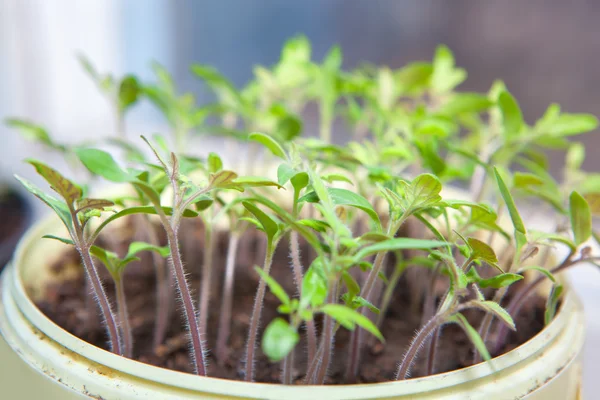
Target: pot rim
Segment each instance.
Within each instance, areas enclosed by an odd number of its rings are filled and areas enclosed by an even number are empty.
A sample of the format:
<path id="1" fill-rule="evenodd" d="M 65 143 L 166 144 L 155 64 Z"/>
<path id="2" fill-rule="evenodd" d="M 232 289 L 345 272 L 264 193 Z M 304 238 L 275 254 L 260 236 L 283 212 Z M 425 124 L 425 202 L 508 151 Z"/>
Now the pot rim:
<path id="1" fill-rule="evenodd" d="M 251 396 L 275 398 L 282 396 L 314 396 L 316 390 L 323 396 L 329 393 L 334 393 L 338 396 L 346 394 L 351 398 L 372 396 L 375 389 L 378 398 L 431 392 L 433 386 L 437 390 L 449 388 L 466 382 L 485 378 L 523 363 L 528 363 L 535 354 L 541 352 L 557 339 L 568 325 L 567 321 L 571 316 L 566 310 L 573 309 L 578 301 L 571 291 L 567 291 L 564 301 L 553 321 L 536 335 L 523 344 L 508 352 L 489 361 L 461 369 L 429 376 L 399 381 L 394 381 L 371 384 L 329 385 L 287 385 L 271 383 L 259 383 L 198 376 L 154 366 L 120 356 L 90 344 L 66 331 L 53 322 L 39 310 L 27 294 L 21 274 L 21 270 L 26 254 L 49 228 L 59 223 L 55 216 L 50 216 L 31 227 L 19 243 L 12 262 L 4 272 L 3 279 L 8 279 L 14 300 L 19 310 L 32 325 L 49 338 L 62 346 L 83 357 L 117 371 L 143 379 L 198 392 L 207 391 L 207 385 L 212 393 L 233 396 Z M 572 360 L 568 359 L 564 365 L 568 365 Z"/>

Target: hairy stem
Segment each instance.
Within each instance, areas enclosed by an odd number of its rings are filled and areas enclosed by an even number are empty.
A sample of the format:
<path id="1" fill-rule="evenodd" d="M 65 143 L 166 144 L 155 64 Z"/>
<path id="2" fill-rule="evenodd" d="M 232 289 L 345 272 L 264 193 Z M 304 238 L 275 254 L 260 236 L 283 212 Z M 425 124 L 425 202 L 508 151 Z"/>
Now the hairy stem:
<path id="1" fill-rule="evenodd" d="M 292 262 L 292 267 L 297 289 L 298 295 L 301 295 L 301 290 L 303 278 L 303 269 L 301 264 L 298 232 L 293 229 L 290 233 L 290 255 Z M 316 352 L 317 342 L 315 325 L 313 320 L 306 321 L 307 349 L 308 353 L 308 360 L 311 360 L 314 356 Z"/>
<path id="2" fill-rule="evenodd" d="M 240 241 L 240 235 L 234 232 L 230 237 L 228 246 L 226 263 L 224 287 L 222 295 L 222 302 L 220 314 L 216 347 L 216 352 L 218 363 L 223 364 L 227 356 L 227 345 L 230 333 L 233 298 L 233 287 L 235 275 L 235 267 L 237 251 Z"/>
<path id="3" fill-rule="evenodd" d="M 294 352 L 293 350 L 284 358 L 283 363 L 281 379 L 282 384 L 289 385 L 293 384 L 292 383 L 292 374 L 294 359 Z"/>
<path id="4" fill-rule="evenodd" d="M 119 318 L 120 328 L 122 333 L 123 345 L 123 352 L 125 357 L 131 358 L 133 353 L 133 342 L 132 333 L 129 321 L 129 316 L 128 316 L 124 286 L 121 278 L 115 280 L 116 294 L 116 299 Z"/>
<path id="5" fill-rule="evenodd" d="M 254 356 L 255 352 L 259 326 L 260 322 L 263 304 L 266 286 L 266 282 L 261 277 L 255 299 L 250 324 L 247 345 L 245 367 L 246 365 L 245 378 L 246 381 L 254 381 Z M 263 271 L 268 275 L 270 272 L 273 256 L 276 245 L 269 240 L 267 242 L 265 258 L 263 267 Z"/>
<path id="6" fill-rule="evenodd" d="M 201 288 L 199 302 L 199 316 L 201 335 L 205 338 L 208 320 L 210 293 L 212 278 L 214 246 L 214 241 L 212 237 L 212 228 L 208 220 L 205 224 L 205 237 L 203 259 L 203 266 Z"/>
<path id="7" fill-rule="evenodd" d="M 165 226 L 168 242 L 171 253 L 170 260 L 178 290 L 183 306 L 184 316 L 187 323 L 192 344 L 192 352 L 191 357 L 195 373 L 199 375 L 206 376 L 206 368 L 204 356 L 204 350 L 197 318 L 191 294 L 187 282 L 179 248 L 179 241 L 177 231 L 168 224 Z"/>
<path id="8" fill-rule="evenodd" d="M 405 379 L 409 376 L 410 370 L 420 350 L 432 333 L 440 326 L 446 314 L 438 314 L 432 318 L 420 329 L 411 343 L 401 363 L 398 368 L 396 375 L 396 380 L 401 380 Z"/>
<path id="9" fill-rule="evenodd" d="M 165 338 L 171 313 L 171 300 L 173 297 L 173 287 L 169 282 L 168 278 L 170 275 L 166 269 L 165 261 L 156 251 L 151 254 L 155 270 L 156 280 L 156 294 L 157 298 L 156 313 L 153 341 L 153 347 L 156 348 L 163 343 Z M 145 226 L 148 242 L 155 246 L 161 246 L 154 226 L 147 216 L 142 216 Z"/>
<path id="10" fill-rule="evenodd" d="M 103 319 L 106 326 L 111 347 L 111 351 L 119 355 L 123 355 L 120 338 L 118 331 L 117 320 L 111 307 L 94 263 L 89 251 L 89 247 L 82 248 L 78 244 L 77 249 L 80 254 L 88 279 L 91 283 L 93 290 L 94 296 L 101 309 Z"/>
<path id="11" fill-rule="evenodd" d="M 439 326 L 434 330 L 433 335 L 429 343 L 427 351 L 428 354 L 426 366 L 427 375 L 429 376 L 435 374 L 435 361 L 437 350 L 437 346 L 442 330 L 442 326 Z"/>
<path id="12" fill-rule="evenodd" d="M 324 321 L 322 337 L 323 355 L 317 375 L 316 380 L 312 383 L 319 384 L 323 384 L 327 375 L 327 372 L 329 368 L 332 356 L 334 339 L 334 321 L 332 317 L 326 314 Z M 334 283 L 330 285 L 328 296 L 328 303 L 335 304 L 337 297 L 337 280 Z"/>

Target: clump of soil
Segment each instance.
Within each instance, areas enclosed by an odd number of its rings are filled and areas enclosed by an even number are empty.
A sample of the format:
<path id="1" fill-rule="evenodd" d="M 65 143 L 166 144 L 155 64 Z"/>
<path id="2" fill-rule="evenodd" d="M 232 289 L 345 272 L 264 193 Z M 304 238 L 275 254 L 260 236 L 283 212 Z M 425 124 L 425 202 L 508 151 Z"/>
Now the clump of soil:
<path id="1" fill-rule="evenodd" d="M 155 315 L 155 280 L 154 269 L 148 256 L 138 263 L 130 265 L 126 273 L 125 284 L 129 312 L 134 339 L 134 358 L 145 363 L 185 372 L 192 372 L 188 354 L 188 346 L 179 311 L 173 312 L 165 344 L 156 349 L 152 349 L 152 333 Z M 76 253 L 69 250 L 52 268 L 56 274 L 62 274 L 65 269 L 76 268 L 80 273 L 65 275 L 74 277 L 48 286 L 44 298 L 36 304 L 50 319 L 69 332 L 94 345 L 107 349 L 108 342 L 95 305 L 85 285 L 83 272 Z M 386 343 L 373 342 L 361 361 L 358 383 L 373 383 L 393 380 L 396 369 L 414 334 L 422 323 L 421 304 L 416 305 L 409 281 L 411 274 L 405 274 L 399 284 L 382 328 Z M 250 233 L 249 253 L 240 255 L 237 262 L 229 357 L 225 360 L 216 360 L 213 354 L 209 357 L 208 376 L 237 380 L 243 379 L 245 345 L 258 278 L 252 266 L 261 263 L 264 244 L 257 233 Z M 472 346 L 462 330 L 457 325 L 447 325 L 443 329 L 439 342 L 436 363 L 436 373 L 454 370 L 471 365 L 473 358 Z M 522 309 L 516 321 L 517 331 L 510 334 L 501 354 L 527 341 L 543 328 L 544 301 L 540 298 L 532 297 L 531 301 Z M 207 338 L 207 349 L 215 349 L 221 296 L 222 273 L 228 238 L 221 233 L 218 238 Z M 336 335 L 334 353 L 327 384 L 344 384 L 344 373 L 347 361 L 349 332 L 341 328 Z M 196 232 L 191 237 L 197 241 L 186 244 L 195 250 L 192 258 L 184 245 L 184 260 L 190 273 L 189 279 L 196 297 L 200 286 L 200 274 L 202 255 L 201 232 Z M 282 241 L 274 259 L 272 274 L 290 294 L 295 293 L 286 243 Z M 256 381 L 280 383 L 280 364 L 270 362 L 258 349 L 256 356 Z M 306 369 L 307 359 L 303 337 L 294 354 L 295 361 L 294 380 L 300 384 Z M 267 290 L 261 324 L 263 328 L 277 315 L 278 300 Z M 412 378 L 425 375 L 423 351 L 412 370 Z M 473 311 L 466 314 L 474 326 L 479 326 L 483 312 Z M 107 273 L 103 272 L 107 294 L 114 299 L 114 288 Z M 323 322 L 318 318 L 316 322 L 318 330 Z"/>

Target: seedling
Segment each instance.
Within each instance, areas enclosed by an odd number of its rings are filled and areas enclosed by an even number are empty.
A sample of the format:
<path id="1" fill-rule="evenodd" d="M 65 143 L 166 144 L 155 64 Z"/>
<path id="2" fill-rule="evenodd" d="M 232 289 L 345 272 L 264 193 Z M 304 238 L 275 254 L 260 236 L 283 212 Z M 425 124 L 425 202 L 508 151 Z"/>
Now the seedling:
<path id="1" fill-rule="evenodd" d="M 93 175 L 131 187 L 121 197 L 107 199 L 87 198 L 84 190 L 43 163 L 30 161 L 63 200 L 49 196 L 21 177 L 21 182 L 55 211 L 68 230 L 70 238 L 59 239 L 76 247 L 98 302 L 113 352 L 127 356 L 135 355 L 124 294 L 130 280 L 123 271 L 142 249 L 153 251 L 157 280 L 154 348 L 164 345 L 171 307 L 169 278 L 160 267 L 168 255 L 189 336 L 193 370 L 207 376 L 207 340 L 216 342 L 216 368 L 237 368 L 247 382 L 263 378 L 255 365 L 262 355 L 281 367 L 281 383 L 325 384 L 335 359 L 343 356 L 344 370 L 340 384 L 361 381 L 361 355 L 377 340 L 382 341 L 391 319 L 415 311 L 422 322 L 403 354 L 392 354 L 399 362 L 395 379 L 407 379 L 418 363 L 424 362 L 420 372 L 435 373 L 439 342 L 445 325 L 457 324 L 473 346 L 475 363 L 501 353 L 523 307 L 544 281 L 552 284 L 544 312 L 545 323 L 550 323 L 559 311 L 566 287 L 558 274 L 580 263 L 600 263 L 600 257 L 588 242 L 600 240 L 591 219 L 600 214 L 600 174 L 583 172 L 584 146 L 567 138 L 596 129 L 598 120 L 592 115 L 564 113 L 553 104 L 535 124 L 528 125 L 517 101 L 502 82 L 495 82 L 486 93 L 464 93 L 455 89 L 467 78 L 447 47 L 439 46 L 432 61 L 413 63 L 397 70 L 369 65 L 344 72 L 340 48 L 333 47 L 319 64 L 312 61 L 309 41 L 299 36 L 285 44 L 280 60 L 272 67 L 255 67 L 253 79 L 240 91 L 215 68 L 195 64 L 191 70 L 217 95 L 215 104 L 197 105 L 193 96 L 177 89 L 168 71 L 155 64 L 157 83 L 147 84 L 129 75 L 120 81 L 89 72 L 115 105 L 120 122 L 141 95 L 150 99 L 168 120 L 172 135 L 145 140 L 156 161 L 152 162 L 133 143 L 117 142 L 126 153 L 127 169 L 94 145 L 57 144 L 43 127 L 16 119 L 8 122 L 45 146 L 77 158 Z M 228 345 L 238 339 L 234 282 L 241 283 L 239 261 L 256 258 L 258 285 L 248 325 L 245 355 L 234 360 Z M 119 218 L 143 213 L 143 223 L 132 223 L 136 229 L 149 230 L 145 244 L 133 242 L 124 257 L 94 244 L 106 227 Z M 188 136 L 199 131 L 251 146 L 245 167 L 239 170 L 238 153 L 195 155 Z M 565 180 L 559 183 L 549 172 L 544 148 L 566 150 Z M 302 137 L 302 111 L 311 103 L 320 110 L 319 138 Z M 531 228 L 532 218 L 525 205 L 531 199 L 556 222 L 554 228 L 542 233 Z M 115 282 L 117 311 L 113 312 L 97 272 L 93 256 L 104 263 Z M 203 253 L 203 262 L 184 266 L 180 243 L 182 238 L 199 240 L 193 250 Z M 262 328 L 267 287 L 277 299 L 278 316 Z M 200 218 L 205 234 L 201 240 L 180 229 L 183 217 Z M 348 141 L 332 144 L 333 128 L 341 117 L 348 123 Z M 214 291 L 212 275 L 222 272 L 222 303 L 209 300 Z M 186 278 L 192 268 L 199 268 L 200 291 L 194 295 Z M 399 311 L 395 295 L 407 287 L 412 306 Z M 154 230 L 149 218 L 158 219 L 166 235 L 166 248 Z M 282 262 L 276 252 L 285 242 L 290 261 Z M 552 246 L 563 246 L 568 252 L 554 261 Z M 263 241 L 258 250 L 251 246 L 258 232 Z M 218 328 L 212 329 L 209 313 L 218 315 Z M 351 331 L 347 342 L 340 341 L 342 327 Z M 300 342 L 306 342 L 306 363 L 298 348 Z M 227 246 L 219 242 L 223 228 L 227 230 Z M 470 190 L 452 194 L 456 184 Z M 226 168 L 232 162 L 237 172 Z M 223 257 L 217 251 L 228 248 Z"/>

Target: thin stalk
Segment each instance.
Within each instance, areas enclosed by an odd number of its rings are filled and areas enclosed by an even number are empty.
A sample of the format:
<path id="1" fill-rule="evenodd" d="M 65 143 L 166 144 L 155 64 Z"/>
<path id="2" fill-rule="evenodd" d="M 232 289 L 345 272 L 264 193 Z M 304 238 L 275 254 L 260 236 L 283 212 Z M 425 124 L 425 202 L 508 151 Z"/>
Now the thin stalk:
<path id="1" fill-rule="evenodd" d="M 121 277 L 115 280 L 116 294 L 116 299 L 121 332 L 123 340 L 123 351 L 125 357 L 131 358 L 133 353 L 133 340 L 131 328 L 128 315 L 124 287 Z"/>
<path id="2" fill-rule="evenodd" d="M 391 301 L 392 296 L 403 273 L 406 268 L 406 265 L 400 265 L 396 267 L 389 280 L 389 283 L 386 288 L 384 292 L 380 308 L 380 312 L 377 319 L 377 327 L 381 328 Z"/>
<path id="3" fill-rule="evenodd" d="M 212 280 L 214 245 L 214 241 L 212 237 L 212 227 L 209 221 L 206 221 L 205 226 L 205 235 L 203 259 L 202 280 L 199 301 L 199 317 L 201 333 L 203 337 L 206 335 L 206 328 L 208 323 L 209 311 L 210 292 Z"/>
<path id="4" fill-rule="evenodd" d="M 493 320 L 493 313 L 486 313 L 478 331 L 479 334 L 485 344 L 489 335 L 490 328 Z M 499 305 L 502 301 L 502 300 L 506 294 L 508 289 L 507 287 L 504 287 L 498 290 L 497 290 L 492 300 Z M 473 358 L 473 365 L 480 363 L 482 360 L 480 353 L 476 351 Z"/>
<path id="5" fill-rule="evenodd" d="M 427 322 L 418 332 L 411 343 L 401 363 L 398 368 L 395 380 L 401 380 L 405 379 L 409 376 L 410 370 L 420 350 L 431 335 L 442 323 L 446 315 L 445 313 L 436 315 Z"/>
<path id="6" fill-rule="evenodd" d="M 167 223 L 165 227 L 167 235 L 168 243 L 171 253 L 170 259 L 178 290 L 183 306 L 184 315 L 188 328 L 192 343 L 192 352 L 191 357 L 194 368 L 194 372 L 199 375 L 206 376 L 206 369 L 203 344 L 196 314 L 193 302 L 187 282 L 179 248 L 179 241 L 177 231 Z"/>
<path id="7" fill-rule="evenodd" d="M 255 299 L 250 323 L 246 353 L 246 360 L 245 364 L 246 368 L 245 375 L 245 381 L 254 381 L 254 356 L 255 352 L 259 326 L 260 322 L 263 304 L 266 286 L 265 280 L 261 278 L 260 280 Z M 269 275 L 276 244 L 269 240 L 267 242 L 265 258 L 263 267 L 263 271 L 268 275 Z"/>
<path id="8" fill-rule="evenodd" d="M 300 257 L 299 240 L 298 232 L 293 229 L 290 233 L 290 257 L 292 261 L 292 267 L 298 295 L 301 295 L 301 287 L 303 279 L 303 270 Z M 316 352 L 317 342 L 315 325 L 313 319 L 305 323 L 306 327 L 307 345 L 308 359 L 311 360 L 314 356 Z"/>
<path id="9" fill-rule="evenodd" d="M 229 240 L 226 263 L 224 287 L 222 297 L 222 304 L 219 319 L 219 323 L 216 347 L 216 351 L 217 359 L 220 364 L 224 363 L 227 356 L 227 345 L 230 333 L 233 298 L 233 287 L 235 275 L 235 267 L 237 251 L 240 241 L 240 235 L 236 233 L 232 233 Z"/>
<path id="10" fill-rule="evenodd" d="M 114 311 L 112 310 L 105 292 L 100 278 L 89 251 L 89 247 L 82 248 L 78 244 L 77 249 L 81 256 L 88 279 L 91 283 L 93 290 L 94 296 L 101 309 L 103 319 L 107 330 L 112 351 L 117 354 L 123 355 Z"/>
<path id="11" fill-rule="evenodd" d="M 435 360 L 437 351 L 437 347 L 440 336 L 441 336 L 442 326 L 438 326 L 434 331 L 430 342 L 429 343 L 427 353 L 428 351 L 428 356 L 426 361 L 426 370 L 428 376 L 433 375 L 435 371 Z"/>
<path id="12" fill-rule="evenodd" d="M 283 362 L 281 382 L 286 385 L 291 385 L 292 383 L 292 377 L 294 358 L 294 352 L 293 350 L 284 358 Z"/>
<path id="13" fill-rule="evenodd" d="M 323 351 L 323 355 L 315 382 L 315 384 L 323 384 L 325 380 L 330 364 L 332 356 L 334 339 L 334 321 L 332 317 L 326 314 L 324 321 L 322 337 Z M 337 293 L 337 281 L 334 281 L 334 283 L 330 285 L 328 297 L 328 304 L 336 303 Z"/>
<path id="14" fill-rule="evenodd" d="M 156 280 L 156 286 L 157 306 L 153 342 L 153 347 L 156 348 L 163 343 L 165 338 L 171 313 L 171 309 L 170 304 L 173 297 L 173 287 L 170 283 L 168 277 L 171 276 L 165 268 L 165 261 L 157 252 L 151 252 L 151 254 L 155 270 Z M 155 228 L 150 220 L 147 216 L 142 216 L 146 229 L 147 238 L 149 243 L 155 246 L 159 246 L 160 244 Z"/>

